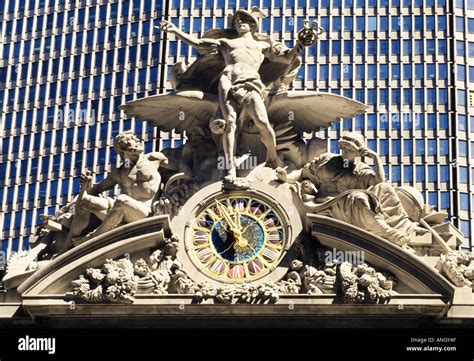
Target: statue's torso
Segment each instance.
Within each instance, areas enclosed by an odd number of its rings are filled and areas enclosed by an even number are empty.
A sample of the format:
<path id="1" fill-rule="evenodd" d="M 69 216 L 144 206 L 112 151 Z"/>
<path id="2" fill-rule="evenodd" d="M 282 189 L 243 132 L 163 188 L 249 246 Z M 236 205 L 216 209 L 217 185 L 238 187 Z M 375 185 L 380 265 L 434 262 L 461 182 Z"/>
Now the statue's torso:
<path id="1" fill-rule="evenodd" d="M 310 174 L 308 177 L 314 183 L 315 183 L 318 189 L 318 198 L 330 197 L 334 197 L 345 191 L 358 188 L 357 176 L 354 173 L 355 164 L 344 166 L 345 164 L 341 156 L 334 155 L 334 156 L 326 160 L 319 164 L 314 162 L 312 162 L 309 168 Z"/>
<path id="2" fill-rule="evenodd" d="M 254 40 L 256 39 L 240 38 L 234 39 L 221 39 L 221 52 L 227 66 L 231 66 L 234 65 L 241 68 L 244 71 L 257 71 L 265 58 L 263 52 L 264 49 L 269 46 L 267 43 Z"/>
<path id="3" fill-rule="evenodd" d="M 118 178 L 119 176 L 119 183 L 122 189 L 122 192 L 137 200 L 145 202 L 151 201 L 158 190 L 161 182 L 161 177 L 158 171 L 158 166 L 148 159 L 146 156 L 142 155 L 136 163 L 132 164 L 128 167 L 125 161 L 119 171 Z"/>

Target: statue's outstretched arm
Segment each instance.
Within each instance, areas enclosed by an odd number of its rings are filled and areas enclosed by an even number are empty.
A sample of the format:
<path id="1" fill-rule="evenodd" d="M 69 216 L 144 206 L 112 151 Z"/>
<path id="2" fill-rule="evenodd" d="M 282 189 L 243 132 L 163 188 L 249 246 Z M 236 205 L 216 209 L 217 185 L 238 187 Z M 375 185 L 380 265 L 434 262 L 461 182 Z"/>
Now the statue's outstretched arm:
<path id="1" fill-rule="evenodd" d="M 165 20 L 160 24 L 159 29 L 166 32 L 173 33 L 181 40 L 190 46 L 197 49 L 200 52 L 208 52 L 215 49 L 221 45 L 220 41 L 216 39 L 209 39 L 211 38 L 201 39 L 196 37 L 192 35 L 186 33 L 182 31 L 173 24 Z"/>
<path id="2" fill-rule="evenodd" d="M 279 167 L 275 169 L 275 171 L 277 179 L 283 182 L 290 183 L 296 183 L 296 182 L 301 180 L 303 173 L 304 169 L 295 170 L 287 174 L 286 167 L 283 168 Z"/>

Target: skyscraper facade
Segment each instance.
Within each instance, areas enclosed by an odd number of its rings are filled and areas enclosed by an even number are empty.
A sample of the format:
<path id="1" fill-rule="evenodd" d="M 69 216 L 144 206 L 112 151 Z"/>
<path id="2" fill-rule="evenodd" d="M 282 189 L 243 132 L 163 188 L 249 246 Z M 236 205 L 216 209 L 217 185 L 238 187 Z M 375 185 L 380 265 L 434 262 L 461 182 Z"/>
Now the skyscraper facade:
<path id="1" fill-rule="evenodd" d="M 337 93 L 369 104 L 366 114 L 334 124 L 331 128 L 314 134 L 328 140 L 328 150 L 337 152 L 337 137 L 344 130 L 360 131 L 367 137 L 369 146 L 383 156 L 387 177 L 396 185 L 411 185 L 422 191 L 428 203 L 445 211 L 466 236 L 465 247 L 471 247 L 474 168 L 469 157 L 474 148 L 469 136 L 474 130 L 474 102 L 469 89 L 474 80 L 474 0 L 353 0 L 259 0 L 158 0 L 130 1 L 5 0 L 0 5 L 1 20 L 0 65 L 0 173 L 6 175 L 0 178 L 0 225 L 3 250 L 9 252 L 28 247 L 28 237 L 39 221 L 39 214 L 52 214 L 79 192 L 78 175 L 85 169 L 93 170 L 98 181 L 118 162 L 112 147 L 113 137 L 122 130 L 133 129 L 145 142 L 147 151 L 180 145 L 184 140 L 182 135 L 160 132 L 143 122 L 127 118 L 118 107 L 127 101 L 171 90 L 170 67 L 180 61 L 190 65 L 198 53 L 169 34 L 161 33 L 155 28 L 163 17 L 169 19 L 184 31 L 200 36 L 209 29 L 226 27 L 226 16 L 239 8 L 260 7 L 267 16 L 262 22 L 260 30 L 292 47 L 304 19 L 317 19 L 325 31 L 316 44 L 302 53 L 303 65 L 291 88 Z"/>

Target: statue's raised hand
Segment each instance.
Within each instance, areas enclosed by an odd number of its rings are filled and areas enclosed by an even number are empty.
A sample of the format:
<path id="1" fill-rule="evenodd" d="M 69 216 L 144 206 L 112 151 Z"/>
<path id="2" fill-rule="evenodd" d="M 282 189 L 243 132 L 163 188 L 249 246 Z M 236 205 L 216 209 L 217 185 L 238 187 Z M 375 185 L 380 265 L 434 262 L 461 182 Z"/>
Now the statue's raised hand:
<path id="1" fill-rule="evenodd" d="M 360 156 L 364 156 L 373 159 L 375 159 L 378 155 L 377 153 L 373 151 L 368 148 L 365 147 L 360 150 Z"/>
<path id="2" fill-rule="evenodd" d="M 81 190 L 84 189 L 85 191 L 89 191 L 92 185 L 93 178 L 90 171 L 87 170 L 80 175 L 80 186 Z"/>
<path id="3" fill-rule="evenodd" d="M 174 24 L 166 20 L 163 20 L 160 24 L 159 28 L 160 28 L 161 31 L 165 31 L 171 33 L 175 33 L 178 29 Z"/>

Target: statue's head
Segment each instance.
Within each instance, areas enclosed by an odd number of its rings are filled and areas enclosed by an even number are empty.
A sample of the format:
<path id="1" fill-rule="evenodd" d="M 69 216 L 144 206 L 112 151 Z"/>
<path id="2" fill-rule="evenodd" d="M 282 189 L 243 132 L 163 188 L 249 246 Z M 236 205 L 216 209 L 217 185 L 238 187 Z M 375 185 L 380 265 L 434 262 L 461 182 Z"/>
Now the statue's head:
<path id="1" fill-rule="evenodd" d="M 339 149 L 340 147 L 342 157 L 351 161 L 361 154 L 361 151 L 367 147 L 366 144 L 365 137 L 361 134 L 353 132 L 347 132 L 342 135 L 339 140 Z"/>
<path id="2" fill-rule="evenodd" d="M 114 142 L 114 147 L 118 154 L 122 157 L 125 153 L 132 154 L 139 154 L 143 153 L 144 149 L 144 144 L 131 130 L 122 132 L 115 137 Z"/>
<path id="3" fill-rule="evenodd" d="M 259 26 L 259 19 L 264 17 L 264 15 L 258 7 L 252 7 L 251 11 L 243 10 L 237 10 L 234 15 L 232 19 L 232 27 L 237 33 L 241 34 L 249 32 L 254 33 L 258 30 Z"/>

